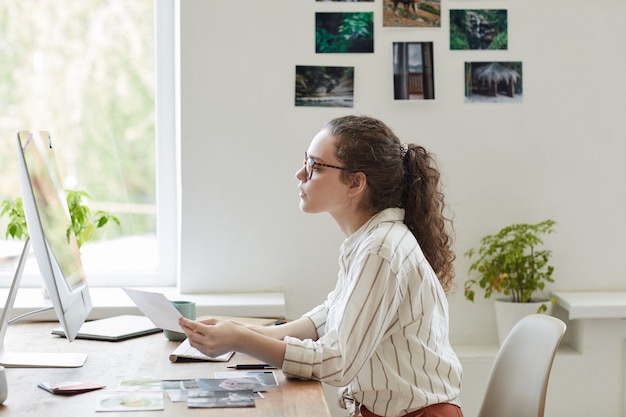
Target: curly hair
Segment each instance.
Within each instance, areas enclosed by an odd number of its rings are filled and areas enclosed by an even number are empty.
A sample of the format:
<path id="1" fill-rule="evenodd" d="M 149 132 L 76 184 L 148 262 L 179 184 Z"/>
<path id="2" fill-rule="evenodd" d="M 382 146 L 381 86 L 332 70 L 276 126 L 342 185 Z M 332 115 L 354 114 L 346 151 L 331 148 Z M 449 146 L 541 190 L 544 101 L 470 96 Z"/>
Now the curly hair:
<path id="1" fill-rule="evenodd" d="M 417 240 L 446 293 L 451 288 L 454 277 L 453 263 L 455 255 L 451 248 L 452 240 L 446 228 L 453 222 L 444 215 L 444 196 L 441 190 L 440 175 L 434 156 L 420 146 L 413 144 L 404 145 L 387 125 L 381 121 L 370 117 L 350 115 L 334 119 L 325 124 L 324 129 L 334 136 L 336 141 L 337 156 L 347 169 L 343 171 L 342 178 L 346 183 L 353 172 L 363 172 L 367 178 L 368 194 L 363 208 L 377 213 L 387 208 L 398 207 L 405 209 L 404 222 Z"/>

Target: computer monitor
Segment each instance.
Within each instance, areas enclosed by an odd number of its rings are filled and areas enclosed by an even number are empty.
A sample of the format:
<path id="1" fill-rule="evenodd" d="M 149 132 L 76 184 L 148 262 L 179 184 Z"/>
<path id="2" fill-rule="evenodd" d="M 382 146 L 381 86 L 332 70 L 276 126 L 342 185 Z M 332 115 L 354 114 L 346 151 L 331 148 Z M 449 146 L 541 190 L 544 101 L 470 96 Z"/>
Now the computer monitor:
<path id="1" fill-rule="evenodd" d="M 10 292 L 0 318 L 0 364 L 9 367 L 73 367 L 82 366 L 86 359 L 86 354 L 78 353 L 38 353 L 8 352 L 4 346 L 4 338 L 30 246 L 32 246 L 45 287 L 48 292 L 52 306 L 68 340 L 73 340 L 93 307 L 75 236 L 70 227 L 71 222 L 63 185 L 56 163 L 49 133 L 45 131 L 18 131 L 17 136 L 18 165 L 22 191 L 23 204 L 29 235 L 20 259 Z"/>

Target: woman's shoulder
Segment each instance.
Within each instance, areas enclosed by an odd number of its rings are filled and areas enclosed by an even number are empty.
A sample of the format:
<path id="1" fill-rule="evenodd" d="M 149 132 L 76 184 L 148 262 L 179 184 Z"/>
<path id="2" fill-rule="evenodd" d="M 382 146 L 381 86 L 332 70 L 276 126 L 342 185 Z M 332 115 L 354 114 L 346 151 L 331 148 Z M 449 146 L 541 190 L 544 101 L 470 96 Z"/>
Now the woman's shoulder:
<path id="1" fill-rule="evenodd" d="M 399 254 L 407 255 L 410 252 L 414 251 L 418 245 L 416 239 L 402 220 L 387 220 L 379 223 L 372 227 L 362 243 L 362 248 L 374 254 L 382 256 L 386 258 Z"/>

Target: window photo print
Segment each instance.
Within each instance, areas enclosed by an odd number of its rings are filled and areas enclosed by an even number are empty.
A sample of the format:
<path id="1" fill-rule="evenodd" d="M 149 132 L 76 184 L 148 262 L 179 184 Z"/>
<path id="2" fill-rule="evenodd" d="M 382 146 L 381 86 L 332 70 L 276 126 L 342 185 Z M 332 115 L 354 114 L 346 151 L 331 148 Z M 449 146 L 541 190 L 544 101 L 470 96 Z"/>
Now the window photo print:
<path id="1" fill-rule="evenodd" d="M 465 102 L 494 102 L 498 103 L 515 102 L 521 102 L 523 95 L 523 87 L 522 62 L 465 62 Z"/>
<path id="2" fill-rule="evenodd" d="M 315 35 L 316 53 L 374 53 L 374 35 L 373 12 L 319 12 L 314 15 L 316 20 L 315 25 L 316 31 Z"/>
<path id="3" fill-rule="evenodd" d="M 450 10 L 450 50 L 508 50 L 508 27 L 507 10 L 498 10 L 485 9 L 481 10 Z"/>
<path id="4" fill-rule="evenodd" d="M 435 94 L 434 89 L 433 46 L 433 42 L 393 42 L 393 54 L 394 100 L 401 100 L 435 99 Z"/>
<path id="5" fill-rule="evenodd" d="M 441 0 L 383 0 L 382 4 L 383 10 L 383 27 L 441 27 Z"/>
<path id="6" fill-rule="evenodd" d="M 296 66 L 295 83 L 295 106 L 310 107 L 353 107 L 354 67 L 322 66 Z"/>

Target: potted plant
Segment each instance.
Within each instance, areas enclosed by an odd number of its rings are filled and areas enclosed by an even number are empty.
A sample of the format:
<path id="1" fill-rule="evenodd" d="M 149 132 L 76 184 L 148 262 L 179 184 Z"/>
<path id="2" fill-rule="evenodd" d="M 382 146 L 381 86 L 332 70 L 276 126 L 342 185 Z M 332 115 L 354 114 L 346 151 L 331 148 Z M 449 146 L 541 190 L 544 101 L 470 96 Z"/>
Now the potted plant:
<path id="1" fill-rule="evenodd" d="M 468 250 L 465 254 L 472 262 L 469 268 L 469 275 L 478 274 L 478 276 L 467 280 L 464 287 L 464 296 L 471 301 L 475 301 L 475 287 L 480 287 L 484 292 L 484 297 L 489 298 L 495 293 L 503 295 L 504 299 L 496 300 L 496 319 L 498 323 L 498 331 L 501 342 L 515 322 L 525 314 L 547 312 L 549 304 L 555 304 L 555 299 L 543 296 L 545 284 L 554 282 L 552 275 L 555 268 L 550 264 L 551 250 L 538 248 L 543 244 L 542 236 L 554 232 L 555 221 L 548 219 L 536 224 L 512 224 L 501 229 L 498 233 L 481 238 L 479 247 Z M 517 310 L 511 320 L 513 324 L 502 321 L 502 307 L 513 308 Z M 528 312 L 522 311 L 529 308 Z"/>
<path id="2" fill-rule="evenodd" d="M 66 190 L 66 196 L 71 219 L 71 225 L 66 232 L 69 238 L 70 228 L 75 233 L 79 249 L 86 242 L 92 239 L 96 229 L 104 226 L 110 222 L 112 222 L 120 226 L 120 222 L 117 217 L 107 212 L 100 210 L 92 213 L 86 202 L 89 197 L 87 192 L 75 190 Z M 18 198 L 5 200 L 0 203 L 0 217 L 8 217 L 9 222 L 6 229 L 5 236 L 20 240 L 28 238 L 28 231 L 21 197 L 16 197 Z"/>

